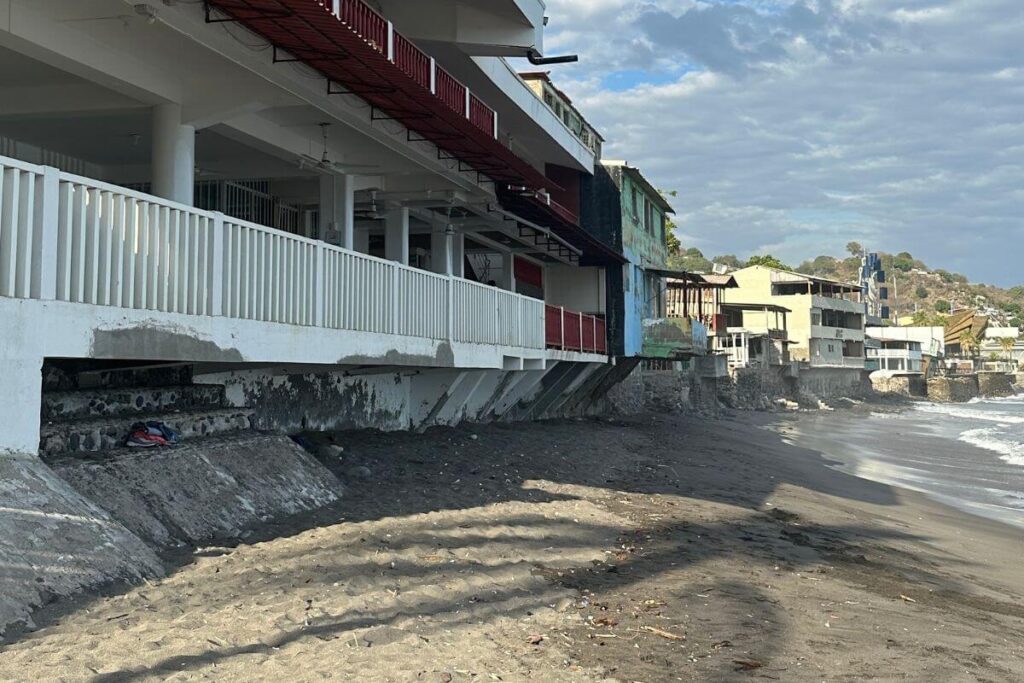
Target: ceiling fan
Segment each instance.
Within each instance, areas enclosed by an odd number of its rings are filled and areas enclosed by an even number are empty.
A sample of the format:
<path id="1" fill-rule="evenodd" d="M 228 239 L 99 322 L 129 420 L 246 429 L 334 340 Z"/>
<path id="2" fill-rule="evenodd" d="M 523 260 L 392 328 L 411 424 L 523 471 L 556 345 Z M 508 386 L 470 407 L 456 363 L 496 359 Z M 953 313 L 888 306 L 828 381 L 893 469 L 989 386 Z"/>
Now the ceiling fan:
<path id="1" fill-rule="evenodd" d="M 343 174 L 352 174 L 358 170 L 375 169 L 380 167 L 374 164 L 353 164 L 332 161 L 329 156 L 328 143 L 328 129 L 332 124 L 325 122 L 318 124 L 321 129 L 323 141 L 323 152 L 320 159 L 307 154 L 299 155 L 299 167 L 304 170 L 312 170 L 320 173 Z"/>

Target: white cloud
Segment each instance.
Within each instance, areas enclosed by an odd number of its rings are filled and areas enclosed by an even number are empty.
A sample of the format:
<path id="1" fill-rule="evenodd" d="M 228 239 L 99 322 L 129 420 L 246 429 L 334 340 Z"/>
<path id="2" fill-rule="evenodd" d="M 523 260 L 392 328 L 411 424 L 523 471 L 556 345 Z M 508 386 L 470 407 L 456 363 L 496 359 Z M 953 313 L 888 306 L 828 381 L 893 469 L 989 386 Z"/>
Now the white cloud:
<path id="1" fill-rule="evenodd" d="M 888 251 L 909 251 L 937 267 L 960 269 L 975 279 L 1010 284 L 1024 282 L 1020 260 L 1024 250 L 1024 79 L 1019 42 L 1024 32 L 1024 4 L 1018 0 L 753 0 L 740 2 L 709 0 L 548 0 L 550 27 L 546 52 L 580 52 L 579 66 L 554 68 L 553 76 L 608 138 L 606 155 L 639 164 L 658 186 L 678 190 L 681 233 L 707 253 L 748 253 L 770 249 L 788 261 L 799 261 L 823 251 L 839 254 L 851 239 Z M 638 83 L 618 92 L 603 86 L 614 73 Z"/>

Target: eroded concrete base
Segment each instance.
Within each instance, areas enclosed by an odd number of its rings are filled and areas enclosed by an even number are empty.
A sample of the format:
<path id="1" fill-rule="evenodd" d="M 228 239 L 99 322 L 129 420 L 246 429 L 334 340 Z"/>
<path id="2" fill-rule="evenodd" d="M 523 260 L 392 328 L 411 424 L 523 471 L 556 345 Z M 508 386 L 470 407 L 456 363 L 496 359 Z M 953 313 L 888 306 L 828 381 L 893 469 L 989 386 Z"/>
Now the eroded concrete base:
<path id="1" fill-rule="evenodd" d="M 204 543 L 217 538 L 236 538 L 249 528 L 272 519 L 319 508 L 338 500 L 343 490 L 340 481 L 287 437 L 254 435 L 206 439 L 191 445 L 187 443 L 173 449 L 118 452 L 100 461 L 68 460 L 53 465 L 56 472 L 81 494 L 95 501 L 113 518 L 154 547 Z"/>
<path id="2" fill-rule="evenodd" d="M 116 581 L 134 582 L 164 573 L 161 562 L 153 551 L 107 512 L 79 493 L 34 455 L 2 455 L 0 459 L 0 634 L 11 624 L 22 622 L 31 626 L 31 611 L 54 598 L 68 596 L 83 590 Z"/>

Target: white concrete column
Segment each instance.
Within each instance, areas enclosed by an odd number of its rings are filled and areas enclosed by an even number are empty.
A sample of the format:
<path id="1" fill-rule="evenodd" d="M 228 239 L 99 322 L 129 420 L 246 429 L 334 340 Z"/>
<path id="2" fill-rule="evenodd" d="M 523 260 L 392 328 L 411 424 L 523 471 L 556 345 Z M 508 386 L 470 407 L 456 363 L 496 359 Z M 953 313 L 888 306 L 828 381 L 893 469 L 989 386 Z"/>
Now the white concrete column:
<path id="1" fill-rule="evenodd" d="M 404 265 L 409 265 L 409 208 L 403 207 L 388 212 L 385 217 L 385 255 L 387 259 L 398 262 Z"/>
<path id="2" fill-rule="evenodd" d="M 181 105 L 173 103 L 155 105 L 152 111 L 152 182 L 151 187 L 153 194 L 189 206 L 194 205 L 195 147 L 195 127 L 182 124 Z"/>
<path id="3" fill-rule="evenodd" d="M 320 220 L 319 239 L 347 249 L 353 249 L 355 236 L 354 232 L 354 203 L 355 177 L 350 175 L 323 175 L 320 184 Z"/>
<path id="4" fill-rule="evenodd" d="M 453 249 L 452 253 L 453 269 L 453 274 L 458 277 L 464 277 L 465 249 L 465 233 L 456 233 L 453 237 Z"/>
<path id="5" fill-rule="evenodd" d="M 364 254 L 369 254 L 370 249 L 369 245 L 370 239 L 369 229 L 356 229 L 354 232 L 354 243 L 353 247 L 355 251 Z"/>
<path id="6" fill-rule="evenodd" d="M 511 252 L 502 253 L 502 263 L 501 278 L 497 285 L 506 291 L 516 292 L 516 287 L 514 265 L 514 261 L 515 255 Z"/>
<path id="7" fill-rule="evenodd" d="M 9 453 L 38 454 L 40 439 L 42 378 L 41 374 L 42 358 L 18 359 L 7 359 L 0 356 L 0 372 L 4 378 L 5 391 L 0 392 L 0 414 L 4 415 L 0 423 L 0 458 Z"/>
<path id="8" fill-rule="evenodd" d="M 446 275 L 451 275 L 453 271 L 452 263 L 453 241 L 454 233 L 444 228 L 436 228 L 431 234 L 431 268 L 433 272 Z"/>

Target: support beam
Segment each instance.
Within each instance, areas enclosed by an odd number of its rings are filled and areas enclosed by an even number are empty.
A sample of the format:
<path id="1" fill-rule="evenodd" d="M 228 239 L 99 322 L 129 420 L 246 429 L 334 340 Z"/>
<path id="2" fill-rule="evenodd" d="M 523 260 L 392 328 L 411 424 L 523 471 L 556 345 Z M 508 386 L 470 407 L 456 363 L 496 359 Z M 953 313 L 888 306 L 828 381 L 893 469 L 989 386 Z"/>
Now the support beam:
<path id="1" fill-rule="evenodd" d="M 453 274 L 458 277 L 464 277 L 465 253 L 465 235 L 462 233 L 456 233 L 453 237 L 453 250 L 452 254 L 453 268 Z"/>
<path id="2" fill-rule="evenodd" d="M 405 206 L 386 213 L 385 219 L 385 257 L 389 260 L 395 261 L 405 265 L 409 265 L 409 209 Z"/>
<path id="3" fill-rule="evenodd" d="M 511 252 L 506 252 L 502 254 L 502 265 L 501 280 L 498 284 L 501 288 L 511 292 L 516 292 L 516 287 L 514 265 L 515 255 Z"/>
<path id="4" fill-rule="evenodd" d="M 166 103 L 154 106 L 152 114 L 152 193 L 166 199 L 190 206 L 194 206 L 195 144 L 195 127 L 182 124 L 182 109 L 179 104 Z"/>
<path id="5" fill-rule="evenodd" d="M 450 276 L 453 272 L 453 241 L 454 233 L 445 228 L 436 228 L 431 234 L 431 270 L 436 273 Z"/>
<path id="6" fill-rule="evenodd" d="M 12 453 L 37 454 L 40 441 L 40 418 L 42 383 L 41 374 L 42 358 L 17 358 L 9 359 L 0 357 L 0 367 L 7 390 L 0 395 L 0 410 L 4 416 L 0 430 L 0 458 Z"/>
<path id="7" fill-rule="evenodd" d="M 355 177 L 350 175 L 323 175 L 320 184 L 320 230 L 319 239 L 347 249 L 353 249 L 355 237 L 354 224 L 354 209 Z"/>
<path id="8" fill-rule="evenodd" d="M 369 254 L 369 250 L 370 234 L 368 229 L 356 229 L 354 233 L 354 250 L 363 254 Z"/>

